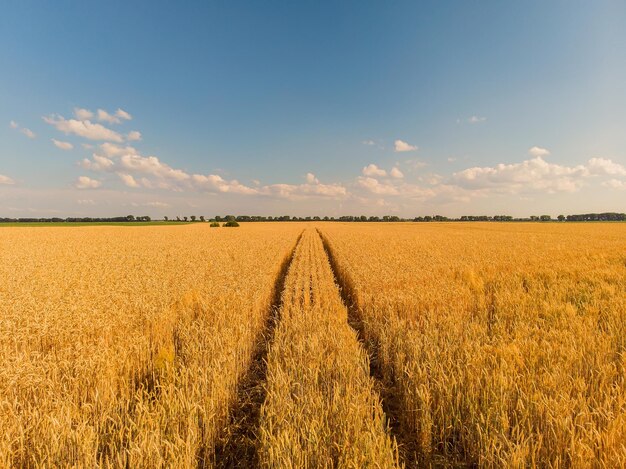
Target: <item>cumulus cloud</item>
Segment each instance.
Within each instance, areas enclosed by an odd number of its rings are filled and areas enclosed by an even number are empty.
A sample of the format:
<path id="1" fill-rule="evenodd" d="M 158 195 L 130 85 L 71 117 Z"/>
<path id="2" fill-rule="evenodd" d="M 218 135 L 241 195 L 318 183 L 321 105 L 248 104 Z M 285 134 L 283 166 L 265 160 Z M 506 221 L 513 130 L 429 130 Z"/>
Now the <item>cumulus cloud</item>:
<path id="1" fill-rule="evenodd" d="M 132 175 L 123 173 L 118 173 L 119 178 L 120 178 L 125 185 L 129 187 L 134 188 L 140 187 L 140 185 L 135 179 Z"/>
<path id="2" fill-rule="evenodd" d="M 140 132 L 138 131 L 132 131 L 128 133 L 127 138 L 128 141 L 140 141 L 142 138 L 142 136 Z"/>
<path id="3" fill-rule="evenodd" d="M 192 182 L 197 188 L 225 193 L 245 194 L 247 195 L 258 194 L 258 190 L 241 184 L 235 180 L 228 181 L 218 175 L 211 174 L 207 175 L 194 174 L 191 177 Z"/>
<path id="4" fill-rule="evenodd" d="M 459 186 L 471 189 L 484 189 L 510 193 L 516 193 L 534 190 L 546 191 L 550 193 L 555 192 L 574 192 L 582 186 L 584 178 L 589 175 L 589 169 L 583 165 L 571 167 L 546 162 L 541 156 L 517 163 L 509 164 L 499 164 L 493 167 L 473 167 L 453 174 L 452 178 Z"/>
<path id="5" fill-rule="evenodd" d="M 410 144 L 402 140 L 398 139 L 394 141 L 394 151 L 397 152 L 404 152 L 415 151 L 419 148 L 418 147 Z"/>
<path id="6" fill-rule="evenodd" d="M 73 112 L 76 119 L 81 120 L 88 120 L 92 119 L 94 115 L 92 111 L 86 109 L 80 108 L 74 108 Z"/>
<path id="7" fill-rule="evenodd" d="M 347 190 L 344 186 L 337 184 L 323 184 L 319 182 L 314 184 L 303 184 L 299 185 L 285 184 L 274 184 L 263 187 L 259 189 L 259 194 L 275 197 L 290 199 L 298 199 L 310 197 L 319 197 L 340 198 L 344 197 L 348 194 Z"/>
<path id="8" fill-rule="evenodd" d="M 21 128 L 20 131 L 27 137 L 31 139 L 32 139 L 36 138 L 36 134 L 31 130 L 27 128 Z"/>
<path id="9" fill-rule="evenodd" d="M 120 108 L 118 108 L 115 114 L 116 116 L 117 117 L 124 120 L 132 120 L 132 116 L 127 112 L 123 110 Z"/>
<path id="10" fill-rule="evenodd" d="M 91 140 L 98 140 L 111 141 L 120 143 L 123 142 L 122 136 L 118 133 L 97 123 L 93 123 L 88 120 L 65 119 L 62 115 L 53 115 L 51 116 L 43 117 L 43 120 L 54 127 L 59 131 L 67 135 L 72 134 Z"/>
<path id="11" fill-rule="evenodd" d="M 592 174 L 597 175 L 617 175 L 626 176 L 626 167 L 609 159 L 601 158 L 594 157 L 589 160 L 588 165 L 589 170 Z"/>
<path id="12" fill-rule="evenodd" d="M 404 175 L 397 167 L 393 167 L 389 174 L 390 174 L 391 177 L 398 179 L 400 179 L 404 177 Z"/>
<path id="13" fill-rule="evenodd" d="M 79 163 L 81 167 L 88 170 L 97 171 L 106 171 L 112 169 L 114 165 L 114 161 L 109 158 L 96 154 L 92 154 L 92 160 L 85 158 Z"/>
<path id="14" fill-rule="evenodd" d="M 603 186 L 606 187 L 618 190 L 626 190 L 626 181 L 624 181 L 616 179 L 611 179 L 602 183 Z"/>
<path id="15" fill-rule="evenodd" d="M 105 122 L 111 124 L 117 124 L 121 123 L 121 122 L 120 118 L 115 115 L 111 115 L 106 111 L 98 108 L 97 113 L 97 120 L 101 122 Z"/>
<path id="16" fill-rule="evenodd" d="M 123 155 L 128 154 L 134 155 L 138 155 L 139 153 L 135 147 L 129 146 L 125 146 L 125 147 L 111 143 L 107 142 L 100 145 L 101 151 L 108 157 L 114 157 Z"/>
<path id="17" fill-rule="evenodd" d="M 379 168 L 376 164 L 369 164 L 362 169 L 362 174 L 367 177 L 383 177 L 387 176 L 387 172 L 383 169 Z"/>
<path id="18" fill-rule="evenodd" d="M 131 171 L 155 176 L 159 178 L 177 181 L 182 181 L 190 179 L 190 175 L 179 169 L 175 169 L 160 161 L 158 157 L 152 156 L 145 157 L 137 154 L 123 154 L 119 161 L 120 167 Z"/>
<path id="19" fill-rule="evenodd" d="M 75 187 L 78 189 L 95 189 L 101 187 L 102 183 L 101 181 L 91 178 L 87 176 L 79 176 L 75 183 Z"/>
<path id="20" fill-rule="evenodd" d="M 51 140 L 56 147 L 62 150 L 71 150 L 74 148 L 72 144 L 68 142 L 60 141 L 55 139 L 51 139 Z"/>
<path id="21" fill-rule="evenodd" d="M 381 195 L 399 195 L 399 190 L 391 184 L 383 183 L 374 178 L 370 177 L 358 177 L 357 180 L 357 185 L 362 188 L 374 194 Z"/>
<path id="22" fill-rule="evenodd" d="M 320 181 L 317 178 L 313 173 L 307 173 L 306 176 L 306 180 L 308 184 L 319 184 Z"/>
<path id="23" fill-rule="evenodd" d="M 29 138 L 32 139 L 36 138 L 36 134 L 31 130 L 28 128 L 22 127 L 16 122 L 12 120 L 9 125 L 11 129 L 17 130 Z"/>
<path id="24" fill-rule="evenodd" d="M 0 174 L 0 185 L 11 185 L 15 184 L 15 181 L 11 178 L 5 175 Z"/>
<path id="25" fill-rule="evenodd" d="M 550 151 L 545 148 L 544 148 L 537 146 L 532 146 L 528 151 L 529 154 L 534 157 L 543 157 L 548 156 L 550 155 Z"/>

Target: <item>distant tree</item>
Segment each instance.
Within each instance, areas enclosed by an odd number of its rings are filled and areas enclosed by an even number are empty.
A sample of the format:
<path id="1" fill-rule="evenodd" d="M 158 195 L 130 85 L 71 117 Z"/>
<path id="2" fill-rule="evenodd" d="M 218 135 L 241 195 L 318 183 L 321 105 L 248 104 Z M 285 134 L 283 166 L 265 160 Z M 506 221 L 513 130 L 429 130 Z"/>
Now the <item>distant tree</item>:
<path id="1" fill-rule="evenodd" d="M 551 216 L 549 215 L 541 215 L 540 217 L 540 221 L 551 221 Z"/>
<path id="2" fill-rule="evenodd" d="M 165 222 L 169 221 L 168 216 L 164 216 L 164 221 L 167 221 Z"/>
<path id="3" fill-rule="evenodd" d="M 186 223 L 188 221 L 188 217 L 186 216 L 184 216 L 183 219 Z"/>
<path id="4" fill-rule="evenodd" d="M 146 216 L 143 217 L 143 220 L 147 222 L 151 222 L 151 217 L 146 215 Z"/>
<path id="5" fill-rule="evenodd" d="M 126 218 L 127 221 L 132 222 L 130 221 L 135 221 L 135 217 L 132 215 L 127 215 Z"/>
<path id="6" fill-rule="evenodd" d="M 559 215 L 557 218 L 556 216 L 557 220 L 561 221 L 565 221 L 565 215 Z"/>
<path id="7" fill-rule="evenodd" d="M 193 215 L 190 217 L 192 222 L 195 222 L 196 221 L 196 217 L 197 216 Z"/>
<path id="8" fill-rule="evenodd" d="M 539 219 L 539 217 L 537 216 L 531 215 L 530 218 L 531 221 L 538 221 Z"/>
<path id="9" fill-rule="evenodd" d="M 201 222 L 205 222 L 205 217 L 204 216 L 200 216 L 200 220 Z"/>

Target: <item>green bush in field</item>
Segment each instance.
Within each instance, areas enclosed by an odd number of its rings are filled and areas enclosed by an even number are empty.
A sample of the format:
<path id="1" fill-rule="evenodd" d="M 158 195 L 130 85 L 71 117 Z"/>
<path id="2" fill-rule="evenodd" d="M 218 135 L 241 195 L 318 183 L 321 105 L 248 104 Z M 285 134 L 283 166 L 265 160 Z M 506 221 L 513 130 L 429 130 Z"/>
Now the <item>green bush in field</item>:
<path id="1" fill-rule="evenodd" d="M 217 222 L 215 221 L 210 223 L 210 227 L 220 227 L 220 224 Z"/>
<path id="2" fill-rule="evenodd" d="M 228 221 L 221 226 L 225 227 L 238 227 L 240 226 L 238 222 L 233 220 L 229 220 L 231 221 Z"/>

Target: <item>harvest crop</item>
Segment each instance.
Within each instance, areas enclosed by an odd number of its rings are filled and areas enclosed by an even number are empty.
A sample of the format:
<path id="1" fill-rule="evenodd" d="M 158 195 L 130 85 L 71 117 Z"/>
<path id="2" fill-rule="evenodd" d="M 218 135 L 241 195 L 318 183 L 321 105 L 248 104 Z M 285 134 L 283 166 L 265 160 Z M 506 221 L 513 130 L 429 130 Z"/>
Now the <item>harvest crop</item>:
<path id="1" fill-rule="evenodd" d="M 320 238 L 316 230 L 308 229 L 304 234 L 296 250 L 287 278 L 283 294 L 280 320 L 269 352 L 267 382 L 267 397 L 262 410 L 260 426 L 260 458 L 264 467 L 374 467 L 389 468 L 397 466 L 395 446 L 387 433 L 382 409 L 369 374 L 368 357 L 358 341 L 356 333 L 348 324 L 348 312 L 342 301 Z"/>
<path id="2" fill-rule="evenodd" d="M 0 467 L 431 467 L 626 467 L 626 231 L 623 224 L 549 224 L 243 223 L 238 230 L 214 230 L 207 223 L 177 226 L 133 227 L 0 228 Z"/>
<path id="3" fill-rule="evenodd" d="M 0 300 L 2 311 L 0 322 L 0 467 L 70 466 L 85 467 L 175 467 L 210 466 L 232 403 L 236 398 L 237 380 L 248 367 L 256 339 L 264 327 L 281 261 L 288 255 L 301 228 L 290 225 L 278 230 L 266 225 L 245 229 L 217 231 L 196 225 L 168 227 L 8 228 L 0 230 Z"/>
<path id="4" fill-rule="evenodd" d="M 333 224 L 323 227 L 342 284 L 363 315 L 366 339 L 383 376 L 384 385 L 396 408 L 397 432 L 403 437 L 405 459 L 424 465 L 443 463 L 467 463 L 490 467 L 625 467 L 626 461 L 626 231 L 623 225 L 453 224 L 355 226 Z"/>

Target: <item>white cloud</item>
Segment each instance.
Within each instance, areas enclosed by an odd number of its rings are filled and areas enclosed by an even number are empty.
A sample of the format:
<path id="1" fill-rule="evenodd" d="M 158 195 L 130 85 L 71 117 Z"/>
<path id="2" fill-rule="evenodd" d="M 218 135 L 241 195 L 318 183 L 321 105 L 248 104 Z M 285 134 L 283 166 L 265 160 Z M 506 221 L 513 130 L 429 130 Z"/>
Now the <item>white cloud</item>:
<path id="1" fill-rule="evenodd" d="M 397 167 L 393 167 L 391 171 L 390 172 L 390 176 L 397 179 L 400 179 L 404 177 L 404 175 Z"/>
<path id="2" fill-rule="evenodd" d="M 142 138 L 142 136 L 140 132 L 138 131 L 132 131 L 128 133 L 127 138 L 128 141 L 140 141 Z"/>
<path id="3" fill-rule="evenodd" d="M 429 165 L 427 163 L 417 159 L 409 159 L 404 161 L 405 164 L 409 165 L 411 169 L 415 170 Z"/>
<path id="4" fill-rule="evenodd" d="M 467 121 L 471 124 L 475 124 L 484 122 L 487 120 L 486 117 L 479 116 L 475 115 L 474 115 L 467 119 Z"/>
<path id="5" fill-rule="evenodd" d="M 178 181 L 182 181 L 190 179 L 190 175 L 179 169 L 175 169 L 166 164 L 161 162 L 157 157 L 153 156 L 144 157 L 136 154 L 125 154 L 120 157 L 120 166 L 127 170 L 152 175 L 160 178 Z"/>
<path id="6" fill-rule="evenodd" d="M 89 110 L 81 108 L 74 108 L 74 115 L 77 119 L 82 121 L 85 120 L 89 120 L 93 118 L 94 114 Z"/>
<path id="7" fill-rule="evenodd" d="M 132 175 L 123 173 L 118 173 L 118 175 L 125 185 L 129 187 L 135 188 L 140 187 L 140 185 L 135 179 Z"/>
<path id="8" fill-rule="evenodd" d="M 107 111 L 98 108 L 97 113 L 97 117 L 98 121 L 102 122 L 106 122 L 110 124 L 117 124 L 121 123 L 121 122 L 120 118 L 114 115 L 109 114 Z"/>
<path id="9" fill-rule="evenodd" d="M 383 169 L 379 168 L 376 164 L 369 164 L 369 165 L 363 168 L 362 170 L 362 174 L 367 177 L 383 177 L 387 176 L 387 172 Z"/>
<path id="10" fill-rule="evenodd" d="M 115 164 L 113 160 L 103 156 L 95 154 L 92 155 L 92 160 L 85 158 L 79 163 L 82 168 L 94 171 L 104 171 L 111 170 Z"/>
<path id="11" fill-rule="evenodd" d="M 27 128 L 23 127 L 22 127 L 16 122 L 12 120 L 11 119 L 9 126 L 11 129 L 18 130 L 27 137 L 31 139 L 32 139 L 36 138 L 36 134 L 31 130 Z"/>
<path id="12" fill-rule="evenodd" d="M 379 182 L 378 180 L 371 177 L 358 177 L 357 180 L 357 185 L 361 187 L 374 194 L 383 195 L 399 195 L 399 191 L 394 185 Z"/>
<path id="13" fill-rule="evenodd" d="M 609 159 L 601 158 L 597 158 L 595 157 L 590 159 L 588 163 L 588 167 L 591 173 L 595 175 L 626 175 L 626 167 Z"/>
<path id="14" fill-rule="evenodd" d="M 545 191 L 549 193 L 558 192 L 574 192 L 582 186 L 584 178 L 589 175 L 589 169 L 583 165 L 570 167 L 549 163 L 538 156 L 520 163 L 506 164 L 499 164 L 494 167 L 473 167 L 453 174 L 452 178 L 459 186 L 470 189 L 483 189 L 506 193 L 516 193 L 535 190 Z"/>
<path id="15" fill-rule="evenodd" d="M 119 145 L 113 143 L 105 142 L 100 145 L 100 149 L 103 151 L 105 155 L 111 158 L 116 156 L 127 155 L 139 155 L 139 153 L 135 147 L 127 146 L 123 147 Z"/>
<path id="16" fill-rule="evenodd" d="M 100 145 L 100 147 L 104 154 L 109 157 L 113 157 L 120 156 L 125 154 L 138 155 L 138 151 L 134 147 L 130 146 L 123 147 L 118 145 L 107 142 Z"/>
<path id="17" fill-rule="evenodd" d="M 622 190 L 626 190 L 626 181 L 624 181 L 616 179 L 610 179 L 610 180 L 603 182 L 602 185 L 613 189 Z"/>
<path id="18" fill-rule="evenodd" d="M 457 158 L 455 157 L 448 157 L 447 160 L 449 162 L 456 162 L 457 160 Z"/>
<path id="19" fill-rule="evenodd" d="M 15 181 L 11 178 L 7 176 L 0 174 L 0 184 L 3 185 L 11 185 L 15 184 Z"/>
<path id="20" fill-rule="evenodd" d="M 399 139 L 394 141 L 394 151 L 397 152 L 404 152 L 415 151 L 419 148 L 406 142 Z"/>
<path id="21" fill-rule="evenodd" d="M 127 112 L 119 108 L 118 108 L 115 114 L 118 118 L 125 120 L 132 120 L 132 116 Z"/>
<path id="22" fill-rule="evenodd" d="M 191 176 L 192 183 L 197 187 L 201 189 L 226 193 L 245 194 L 249 195 L 258 194 L 258 190 L 241 184 L 237 180 L 228 181 L 218 175 L 212 175 L 214 174 L 206 175 L 195 174 Z"/>
<path id="23" fill-rule="evenodd" d="M 73 149 L 73 145 L 71 143 L 57 140 L 55 139 L 51 139 L 51 140 L 56 147 L 62 150 L 71 150 Z"/>
<path id="24" fill-rule="evenodd" d="M 94 148 L 94 146 L 90 144 L 85 143 L 81 143 L 82 148 L 90 150 Z"/>
<path id="25" fill-rule="evenodd" d="M 337 184 L 323 184 L 319 182 L 314 184 L 303 184 L 299 185 L 285 184 L 274 184 L 263 187 L 259 189 L 259 193 L 269 196 L 289 199 L 293 200 L 312 197 L 342 198 L 349 194 L 344 186 Z"/>
<path id="26" fill-rule="evenodd" d="M 532 146 L 528 151 L 529 154 L 534 157 L 543 157 L 548 156 L 550 155 L 550 151 L 544 148 L 537 146 Z"/>
<path id="27" fill-rule="evenodd" d="M 319 184 L 320 181 L 317 178 L 313 173 L 307 173 L 306 176 L 306 180 L 308 184 Z"/>
<path id="28" fill-rule="evenodd" d="M 31 139 L 32 139 L 36 138 L 36 134 L 31 130 L 27 128 L 21 128 L 20 131 L 27 137 Z"/>
<path id="29" fill-rule="evenodd" d="M 123 142 L 122 136 L 116 132 L 101 125 L 102 124 L 93 123 L 88 120 L 81 121 L 73 119 L 66 119 L 58 114 L 53 116 L 43 117 L 43 120 L 57 129 L 67 135 L 72 134 L 91 140 L 100 140 L 111 141 L 120 143 Z"/>
<path id="30" fill-rule="evenodd" d="M 93 179 L 89 177 L 85 176 L 79 176 L 75 183 L 75 187 L 78 189 L 93 189 L 101 187 L 102 183 L 101 181 Z"/>

